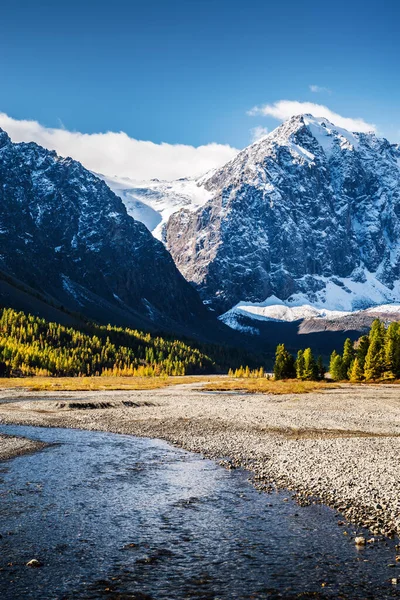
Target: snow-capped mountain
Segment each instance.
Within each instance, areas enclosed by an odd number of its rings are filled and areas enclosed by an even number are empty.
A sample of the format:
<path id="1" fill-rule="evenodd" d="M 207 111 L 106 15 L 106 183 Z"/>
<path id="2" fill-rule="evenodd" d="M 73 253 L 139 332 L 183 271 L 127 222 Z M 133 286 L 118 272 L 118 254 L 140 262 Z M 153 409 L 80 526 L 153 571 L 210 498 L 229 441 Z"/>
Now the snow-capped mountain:
<path id="1" fill-rule="evenodd" d="M 100 320 L 133 324 L 144 322 L 159 325 L 171 323 L 193 323 L 207 312 L 193 287 L 184 280 L 164 245 L 153 237 L 145 226 L 129 216 L 121 200 L 107 186 L 104 182 L 71 158 L 64 158 L 33 143 L 13 143 L 5 132 L 0 129 L 0 271 L 18 286 L 22 283 L 58 305 Z"/>
<path id="2" fill-rule="evenodd" d="M 324 118 L 301 115 L 292 118 L 243 151 L 201 183 L 211 196 L 204 205 L 193 211 L 183 208 L 169 218 L 166 228 L 166 244 L 182 274 L 198 288 L 205 302 L 210 303 L 220 314 L 233 309 L 259 318 L 276 319 L 276 311 L 280 312 L 282 320 L 304 318 L 304 312 L 351 311 L 400 301 L 400 148 L 371 133 L 351 133 L 334 125 Z M 231 313 L 223 319 L 227 324 L 234 317 Z M 282 305 L 287 307 L 286 318 L 282 318 Z"/>
<path id="3" fill-rule="evenodd" d="M 107 184 L 123 201 L 129 214 L 135 219 L 145 224 L 157 239 L 163 240 L 165 235 L 165 225 L 172 214 L 183 208 L 193 211 L 204 205 L 213 195 L 206 190 L 203 184 L 206 177 L 196 178 L 185 178 L 169 182 L 156 179 L 148 181 L 137 181 L 127 178 L 110 177 L 98 174 Z"/>

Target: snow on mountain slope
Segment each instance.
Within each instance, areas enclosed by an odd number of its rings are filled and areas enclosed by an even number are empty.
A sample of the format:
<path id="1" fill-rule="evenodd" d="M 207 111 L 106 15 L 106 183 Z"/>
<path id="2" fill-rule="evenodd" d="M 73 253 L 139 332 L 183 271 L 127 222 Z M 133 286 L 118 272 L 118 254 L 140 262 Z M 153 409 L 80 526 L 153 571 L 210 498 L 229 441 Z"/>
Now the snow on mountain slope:
<path id="1" fill-rule="evenodd" d="M 195 179 L 186 178 L 170 182 L 157 180 L 143 181 L 138 181 L 127 178 L 113 178 L 98 174 L 107 184 L 123 201 L 129 214 L 135 219 L 145 224 L 157 239 L 162 240 L 165 225 L 172 214 L 183 208 L 193 211 L 204 205 L 213 195 L 203 187 L 204 177 Z"/>
<path id="2" fill-rule="evenodd" d="M 325 279 L 323 289 L 316 294 L 316 299 L 311 305 L 307 296 L 302 293 L 293 295 L 285 302 L 273 295 L 261 303 L 256 303 L 241 301 L 219 318 L 223 321 L 232 320 L 232 315 L 240 314 L 252 318 L 288 322 L 311 318 L 333 318 L 351 314 L 355 309 L 363 310 L 372 304 L 374 311 L 381 309 L 384 313 L 388 311 L 387 306 L 393 306 L 392 312 L 399 312 L 396 304 L 385 304 L 389 302 L 396 302 L 400 297 L 400 281 L 396 282 L 392 290 L 380 283 L 372 274 L 367 273 L 365 282 L 359 282 L 346 278 Z"/>
<path id="3" fill-rule="evenodd" d="M 389 314 L 400 315 L 400 304 L 385 304 L 387 305 L 375 306 L 370 308 L 366 310 L 365 309 L 365 313 L 370 314 Z"/>
<path id="4" fill-rule="evenodd" d="M 400 282 L 397 282 L 392 290 L 383 285 L 368 273 L 367 281 L 363 283 L 359 282 L 354 282 L 348 279 L 326 281 L 326 286 L 319 295 L 319 299 L 311 305 L 306 295 L 302 294 L 295 294 L 288 301 L 284 302 L 275 296 L 270 297 L 262 303 L 240 302 L 231 309 L 219 317 L 221 321 L 233 328 L 239 330 L 243 328 L 240 317 L 244 316 L 252 319 L 259 320 L 292 322 L 307 319 L 337 319 L 356 312 L 392 314 L 400 318 L 400 304 L 386 304 L 387 301 L 396 302 L 400 297 Z M 370 309 L 364 309 L 372 304 Z M 358 306 L 359 310 L 355 310 Z"/>
<path id="5" fill-rule="evenodd" d="M 350 314 L 351 311 L 331 310 L 324 308 L 318 308 L 309 304 L 289 305 L 284 303 L 274 296 L 262 303 L 257 303 L 241 302 L 225 313 L 220 316 L 220 320 L 226 323 L 231 322 L 230 327 L 237 316 L 245 316 L 257 320 L 265 320 L 291 322 L 311 318 L 333 318 Z"/>
<path id="6" fill-rule="evenodd" d="M 270 318 L 283 310 L 280 301 L 287 305 L 286 318 L 292 319 L 302 311 L 314 310 L 347 312 L 400 301 L 400 148 L 373 134 L 352 133 L 338 127 L 323 118 L 315 118 L 310 115 L 299 115 L 290 119 L 268 135 L 246 148 L 224 166 L 202 181 L 202 186 L 212 195 L 206 203 L 195 210 L 183 208 L 171 216 L 166 227 L 166 244 L 182 274 L 198 288 L 203 299 L 222 315 L 231 310 L 238 310 Z M 272 309 L 269 299 L 278 298 L 278 308 Z"/>

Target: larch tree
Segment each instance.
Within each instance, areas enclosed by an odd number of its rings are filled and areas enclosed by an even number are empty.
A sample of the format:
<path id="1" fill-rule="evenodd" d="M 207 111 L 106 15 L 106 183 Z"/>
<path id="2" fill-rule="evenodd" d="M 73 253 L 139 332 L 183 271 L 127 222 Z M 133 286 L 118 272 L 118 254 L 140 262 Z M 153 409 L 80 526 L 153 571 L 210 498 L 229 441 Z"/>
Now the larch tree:
<path id="1" fill-rule="evenodd" d="M 355 351 L 354 353 L 353 343 L 350 338 L 347 338 L 344 343 L 343 353 L 342 360 L 343 370 L 343 374 L 347 375 L 351 365 L 354 359 Z"/>
<path id="2" fill-rule="evenodd" d="M 303 350 L 299 350 L 297 354 L 296 362 L 295 363 L 296 377 L 299 379 L 303 379 L 304 375 L 304 354 Z"/>
<path id="3" fill-rule="evenodd" d="M 311 348 L 305 348 L 303 356 L 304 361 L 304 365 L 303 380 L 316 380 L 318 377 L 318 372 L 317 365 L 312 352 Z"/>
<path id="4" fill-rule="evenodd" d="M 357 357 L 356 357 L 353 362 L 351 367 L 349 371 L 349 378 L 352 383 L 360 382 L 363 380 L 364 373 L 362 368 Z"/>
<path id="5" fill-rule="evenodd" d="M 333 351 L 330 359 L 330 363 L 329 370 L 331 378 L 335 381 L 340 381 L 346 378 L 343 366 L 343 361 L 341 355 L 334 351 Z"/>
<path id="6" fill-rule="evenodd" d="M 295 368 L 294 359 L 292 355 L 288 352 L 283 344 L 279 344 L 276 349 L 274 369 L 274 378 L 277 380 L 282 379 L 286 379 L 295 377 Z"/>

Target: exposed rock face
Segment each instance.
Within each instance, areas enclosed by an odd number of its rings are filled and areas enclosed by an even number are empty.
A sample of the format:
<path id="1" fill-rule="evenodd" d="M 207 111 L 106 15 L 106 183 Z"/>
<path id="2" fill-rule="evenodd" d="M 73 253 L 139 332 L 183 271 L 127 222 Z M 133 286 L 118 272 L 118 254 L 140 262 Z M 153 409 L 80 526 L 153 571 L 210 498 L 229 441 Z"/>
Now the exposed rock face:
<path id="1" fill-rule="evenodd" d="M 107 186 L 104 182 L 70 158 L 63 158 L 33 143 L 13 144 L 7 134 L 0 129 L 0 269 L 40 292 L 50 296 L 71 310 L 82 312 L 92 318 L 96 308 L 103 303 L 109 314 L 109 321 L 113 323 L 113 307 L 129 321 L 129 315 L 140 315 L 158 325 L 168 322 L 188 323 L 204 315 L 205 310 L 195 290 L 184 279 L 176 268 L 170 255 L 161 242 L 155 240 L 146 227 L 129 216 L 122 202 Z"/>
<path id="2" fill-rule="evenodd" d="M 167 246 L 183 275 L 199 289 L 203 298 L 221 313 L 242 301 L 261 302 L 273 295 L 286 302 L 297 304 L 309 303 L 337 310 L 350 310 L 400 300 L 400 149 L 384 139 L 378 139 L 374 134 L 350 133 L 333 125 L 325 119 L 305 115 L 292 118 L 263 139 L 248 147 L 203 183 L 213 197 L 195 212 L 183 209 L 170 217 L 166 232 Z"/>

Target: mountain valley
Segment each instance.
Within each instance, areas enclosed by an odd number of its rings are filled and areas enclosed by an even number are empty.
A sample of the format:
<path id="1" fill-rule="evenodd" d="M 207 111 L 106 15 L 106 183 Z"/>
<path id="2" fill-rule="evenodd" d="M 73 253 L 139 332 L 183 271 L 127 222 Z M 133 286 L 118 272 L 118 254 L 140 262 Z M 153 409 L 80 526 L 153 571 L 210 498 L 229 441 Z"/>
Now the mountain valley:
<path id="1" fill-rule="evenodd" d="M 96 175 L 69 158 L 64 159 L 34 144 L 13 144 L 4 131 L 0 135 L 0 179 L 2 183 L 0 287 L 0 298 L 3 304 L 52 318 L 55 311 L 60 321 L 75 325 L 78 313 L 101 323 L 109 322 L 151 330 L 169 331 L 194 337 L 204 336 L 233 344 L 270 348 L 281 335 L 295 349 L 306 333 L 319 349 L 342 343 L 343 336 L 367 330 L 376 315 L 387 321 L 400 318 L 400 148 L 372 134 L 351 133 L 323 119 L 301 114 L 292 118 L 244 150 L 223 167 L 198 178 L 169 181 L 143 181 Z"/>

